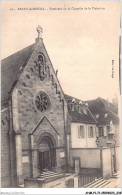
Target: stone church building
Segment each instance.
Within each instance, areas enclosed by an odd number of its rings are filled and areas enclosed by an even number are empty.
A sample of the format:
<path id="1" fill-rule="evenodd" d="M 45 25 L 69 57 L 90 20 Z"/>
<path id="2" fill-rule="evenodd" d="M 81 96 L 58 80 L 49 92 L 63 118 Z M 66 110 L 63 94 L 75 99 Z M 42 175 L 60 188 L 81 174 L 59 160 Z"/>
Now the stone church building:
<path id="1" fill-rule="evenodd" d="M 12 55 L 2 60 L 1 71 L 1 143 L 1 186 L 3 187 L 16 186 L 23 183 L 25 177 L 37 177 L 42 170 L 49 170 L 59 172 L 67 172 L 67 170 L 70 165 L 70 159 L 71 155 L 70 148 L 77 148 L 81 147 L 90 148 L 97 148 L 96 137 L 96 129 L 97 121 L 90 111 L 87 104 L 83 104 L 70 98 L 64 94 L 45 47 L 42 39 L 39 35 L 36 39 L 35 43 Z M 89 143 L 88 139 L 77 146 L 73 138 L 76 134 L 73 134 L 72 127 L 75 129 L 77 123 L 79 128 L 78 135 L 79 140 L 85 137 L 84 131 L 83 129 L 89 130 Z M 39 34 L 40 36 L 40 29 Z"/>

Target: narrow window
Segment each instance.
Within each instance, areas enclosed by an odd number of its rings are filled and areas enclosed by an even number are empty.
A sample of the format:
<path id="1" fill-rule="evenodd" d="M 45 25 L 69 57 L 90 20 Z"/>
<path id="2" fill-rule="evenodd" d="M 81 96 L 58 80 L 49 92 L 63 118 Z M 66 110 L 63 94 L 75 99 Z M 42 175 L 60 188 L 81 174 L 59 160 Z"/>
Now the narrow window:
<path id="1" fill-rule="evenodd" d="M 107 128 L 107 133 L 111 132 L 110 131 L 110 126 L 105 127 Z"/>
<path id="2" fill-rule="evenodd" d="M 88 130 L 88 132 L 89 138 L 93 138 L 94 137 L 93 126 L 90 126 Z"/>
<path id="3" fill-rule="evenodd" d="M 78 106 L 78 113 L 81 113 L 81 106 Z"/>
<path id="4" fill-rule="evenodd" d="M 34 72 L 33 68 L 30 68 L 31 71 Z"/>
<path id="5" fill-rule="evenodd" d="M 100 128 L 99 126 L 99 137 L 105 136 L 104 135 L 104 130 L 102 125 Z"/>
<path id="6" fill-rule="evenodd" d="M 78 131 L 78 138 L 84 138 L 84 126 L 82 125 L 80 125 Z"/>
<path id="7" fill-rule="evenodd" d="M 71 111 L 74 111 L 74 104 L 75 103 L 71 104 Z"/>
<path id="8" fill-rule="evenodd" d="M 27 77 L 25 78 L 30 79 L 30 76 L 28 75 L 25 76 Z"/>

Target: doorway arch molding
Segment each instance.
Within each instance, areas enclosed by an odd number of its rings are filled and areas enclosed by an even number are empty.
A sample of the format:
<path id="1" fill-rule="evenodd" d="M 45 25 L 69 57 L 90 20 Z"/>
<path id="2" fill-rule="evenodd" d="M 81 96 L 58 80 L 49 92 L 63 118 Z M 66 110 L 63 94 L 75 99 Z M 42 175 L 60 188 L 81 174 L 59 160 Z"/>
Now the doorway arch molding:
<path id="1" fill-rule="evenodd" d="M 43 134 L 42 132 L 38 138 L 37 143 L 37 147 L 38 153 L 37 151 L 38 163 L 38 167 L 40 171 L 41 172 L 45 170 L 49 170 L 51 171 L 54 167 L 55 169 L 56 163 L 56 141 L 52 134 L 48 133 L 49 132 L 44 132 Z"/>
<path id="2" fill-rule="evenodd" d="M 56 149 L 56 140 L 52 134 L 48 132 L 43 132 L 45 133 L 41 133 L 38 138 L 37 142 L 37 146 L 38 148 L 42 140 L 47 139 L 47 141 L 50 140 L 48 141 L 52 141 L 54 149 L 55 147 Z"/>
<path id="3" fill-rule="evenodd" d="M 58 132 L 49 120 L 44 116 L 39 122 L 36 126 L 32 131 L 31 133 L 33 136 L 34 148 L 37 148 L 38 146 L 39 140 L 43 138 L 42 137 L 46 136 L 50 138 L 53 141 L 54 147 L 58 147 L 59 140 L 59 136 L 60 136 Z"/>

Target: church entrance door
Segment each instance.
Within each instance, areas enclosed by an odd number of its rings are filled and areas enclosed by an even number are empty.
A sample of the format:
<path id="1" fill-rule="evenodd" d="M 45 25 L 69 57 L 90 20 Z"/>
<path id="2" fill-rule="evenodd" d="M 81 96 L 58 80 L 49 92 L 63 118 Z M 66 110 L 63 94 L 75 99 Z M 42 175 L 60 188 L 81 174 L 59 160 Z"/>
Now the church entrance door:
<path id="1" fill-rule="evenodd" d="M 45 169 L 49 170 L 50 168 L 49 154 L 49 151 L 45 151 L 43 152 L 39 152 L 39 161 L 40 167 L 40 171 L 43 171 Z"/>
<path id="2" fill-rule="evenodd" d="M 38 161 L 39 168 L 41 172 L 45 170 L 52 170 L 53 167 L 55 167 L 55 160 L 56 154 L 55 156 L 56 151 L 55 153 L 55 148 L 54 148 L 52 140 L 48 137 L 43 137 L 43 139 L 41 139 L 39 146 Z"/>

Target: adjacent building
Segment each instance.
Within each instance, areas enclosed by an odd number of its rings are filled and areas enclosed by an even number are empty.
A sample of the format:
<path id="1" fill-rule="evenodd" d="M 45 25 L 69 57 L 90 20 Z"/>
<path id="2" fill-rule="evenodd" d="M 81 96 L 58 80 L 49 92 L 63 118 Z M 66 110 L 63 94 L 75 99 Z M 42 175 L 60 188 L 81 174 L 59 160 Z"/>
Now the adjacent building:
<path id="1" fill-rule="evenodd" d="M 115 145 L 120 145 L 120 128 L 119 123 L 118 110 L 117 103 L 115 104 L 109 102 L 109 101 L 99 97 L 100 98 L 94 99 L 96 100 L 91 100 L 87 102 L 89 106 L 89 108 L 93 115 L 97 121 L 97 123 L 98 131 L 97 136 L 99 140 L 99 146 L 105 147 Z"/>

